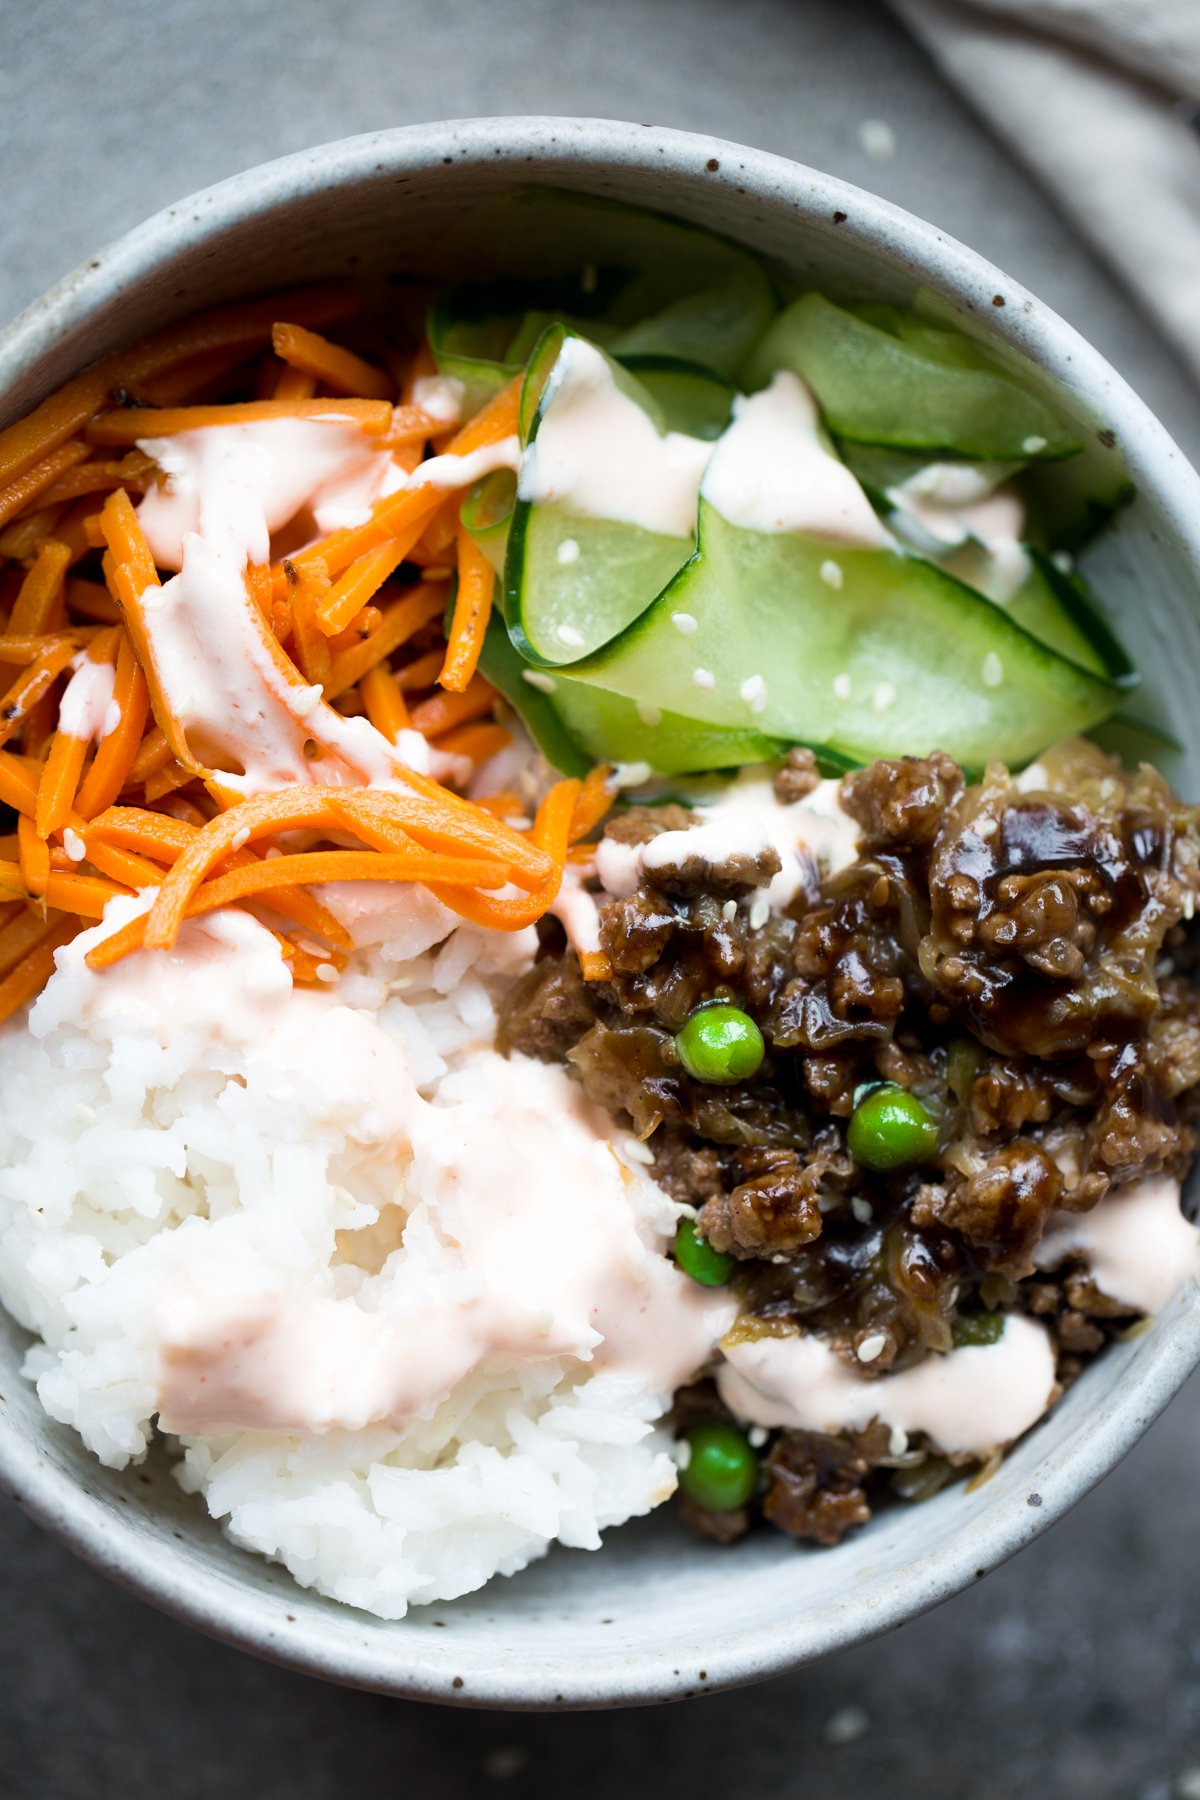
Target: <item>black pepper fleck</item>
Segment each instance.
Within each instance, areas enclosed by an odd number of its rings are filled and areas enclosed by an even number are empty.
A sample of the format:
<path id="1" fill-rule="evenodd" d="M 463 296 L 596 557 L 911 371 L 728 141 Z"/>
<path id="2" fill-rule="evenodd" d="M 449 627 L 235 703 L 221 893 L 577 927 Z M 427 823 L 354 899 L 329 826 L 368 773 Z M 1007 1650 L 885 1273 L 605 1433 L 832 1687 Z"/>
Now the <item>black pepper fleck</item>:
<path id="1" fill-rule="evenodd" d="M 1115 432 L 1108 428 L 1103 428 L 1098 431 L 1097 435 L 1099 440 L 1102 445 L 1108 448 L 1114 447 L 1116 442 L 1116 437 Z"/>
<path id="2" fill-rule="evenodd" d="M 719 171 L 720 165 L 719 160 L 715 158 L 710 158 L 705 165 L 708 172 L 715 172 Z"/>
<path id="3" fill-rule="evenodd" d="M 839 210 L 835 210 L 832 215 L 832 220 L 835 225 L 839 225 L 845 222 L 848 215 L 844 212 Z"/>
<path id="4" fill-rule="evenodd" d="M 1006 303 L 1005 298 L 998 294 L 993 296 L 992 301 L 993 306 L 999 308 L 1004 307 Z"/>
<path id="5" fill-rule="evenodd" d="M 1027 1504 L 1031 1507 L 1037 1508 L 1042 1506 L 1042 1496 L 1038 1493 L 1032 1493 L 1027 1496 Z"/>
<path id="6" fill-rule="evenodd" d="M 461 1689 L 464 1685 L 464 1679 L 460 1676 L 455 1676 L 452 1681 L 452 1687 L 456 1690 Z"/>

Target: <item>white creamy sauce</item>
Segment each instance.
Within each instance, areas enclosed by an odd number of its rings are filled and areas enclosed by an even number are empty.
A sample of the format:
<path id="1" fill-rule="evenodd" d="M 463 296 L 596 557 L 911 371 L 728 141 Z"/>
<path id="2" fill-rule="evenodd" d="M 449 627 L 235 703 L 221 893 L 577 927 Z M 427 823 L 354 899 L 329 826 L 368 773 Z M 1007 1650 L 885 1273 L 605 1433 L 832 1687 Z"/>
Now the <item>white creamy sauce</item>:
<path id="1" fill-rule="evenodd" d="M 462 455 L 446 454 L 427 459 L 408 478 L 408 485 L 441 487 L 449 490 L 469 485 L 500 469 L 516 470 L 521 464 L 520 442 L 516 434 Z"/>
<path id="2" fill-rule="evenodd" d="M 600 951 L 600 928 L 599 913 L 596 901 L 583 885 L 587 872 L 577 864 L 568 863 L 565 868 L 562 884 L 550 910 L 563 926 L 570 946 L 578 953 L 594 953 Z"/>
<path id="3" fill-rule="evenodd" d="M 609 362 L 597 349 L 579 338 L 568 338 L 550 376 L 537 435 L 521 460 L 518 496 L 531 503 L 556 504 L 575 514 L 625 523 L 667 536 L 688 537 L 695 531 L 700 481 L 714 446 L 676 431 L 660 435 L 646 412 L 617 386 Z"/>
<path id="4" fill-rule="evenodd" d="M 920 552 L 931 555 L 999 603 L 1009 602 L 1029 577 L 1031 563 L 1023 542 L 1026 526 L 1025 505 L 1016 490 L 997 479 L 1004 472 L 985 465 L 930 464 L 887 493 L 896 511 L 892 523 Z"/>
<path id="5" fill-rule="evenodd" d="M 872 548 L 891 546 L 892 540 L 853 473 L 831 452 L 824 441 L 816 404 L 806 385 L 792 371 L 778 371 L 766 390 L 734 399 L 732 422 L 717 444 L 703 479 L 702 495 L 730 524 L 759 532 L 802 532 L 837 543 Z"/>
<path id="6" fill-rule="evenodd" d="M 180 570 L 185 536 L 201 531 L 204 499 L 217 484 L 228 506 L 238 508 L 250 526 L 248 549 L 253 562 L 267 561 L 270 538 L 308 507 L 321 532 L 363 522 L 390 477 L 404 477 L 389 454 L 354 423 L 328 415 L 313 419 L 284 418 L 202 428 L 165 438 L 141 440 L 138 447 L 153 458 L 167 478 L 166 484 L 150 487 L 138 508 L 138 518 L 158 567 Z"/>
<path id="7" fill-rule="evenodd" d="M 458 378 L 439 374 L 418 377 L 413 386 L 412 402 L 425 413 L 446 428 L 457 425 L 461 419 L 465 387 Z"/>
<path id="8" fill-rule="evenodd" d="M 615 897 L 627 897 L 637 887 L 642 875 L 698 857 L 715 864 L 735 855 L 756 856 L 770 846 L 778 852 L 782 867 L 764 892 L 772 910 L 783 910 L 817 871 L 834 874 L 855 860 L 858 853 L 858 826 L 840 806 L 840 782 L 828 779 L 797 801 L 783 804 L 775 797 L 771 777 L 751 767 L 730 782 L 711 803 L 697 807 L 702 823 L 687 829 L 662 833 L 643 845 L 630 845 L 604 838 L 597 847 L 595 867 L 602 888 Z"/>
<path id="9" fill-rule="evenodd" d="M 120 709 L 114 705 L 115 665 L 107 661 L 94 661 L 84 652 L 72 660 L 72 674 L 59 705 L 58 728 L 65 733 L 88 742 L 97 742 L 114 730 L 120 719 Z"/>
<path id="10" fill-rule="evenodd" d="M 856 1375 L 821 1338 L 812 1335 L 763 1338 L 729 1345 L 716 1377 L 721 1397 L 736 1417 L 751 1424 L 826 1432 L 863 1429 L 876 1420 L 908 1433 L 924 1432 L 940 1451 L 978 1454 L 1011 1442 L 1032 1426 L 1047 1408 L 1055 1382 L 1055 1358 L 1049 1335 L 1043 1326 L 1016 1313 L 1007 1316 L 1003 1336 L 993 1345 L 960 1348 L 943 1355 L 932 1354 L 910 1369 L 871 1380 Z"/>
<path id="11" fill-rule="evenodd" d="M 1179 1183 L 1168 1176 L 1159 1176 L 1109 1192 L 1093 1210 L 1080 1214 L 1060 1213 L 1052 1219 L 1035 1252 L 1035 1262 L 1040 1269 L 1052 1269 L 1072 1254 L 1086 1257 L 1092 1277 L 1104 1295 L 1150 1315 L 1163 1309 L 1189 1276 L 1197 1273 L 1200 1232 L 1181 1214 Z"/>

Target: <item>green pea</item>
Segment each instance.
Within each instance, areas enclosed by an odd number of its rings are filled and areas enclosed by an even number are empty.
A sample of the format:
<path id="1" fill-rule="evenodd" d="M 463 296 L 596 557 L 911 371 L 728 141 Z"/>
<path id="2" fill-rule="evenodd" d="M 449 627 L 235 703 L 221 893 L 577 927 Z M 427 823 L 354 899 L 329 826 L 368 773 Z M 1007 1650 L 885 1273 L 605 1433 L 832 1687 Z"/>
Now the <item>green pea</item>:
<path id="1" fill-rule="evenodd" d="M 956 1348 L 984 1346 L 998 1343 L 1004 1334 L 1006 1315 L 1001 1311 L 980 1310 L 959 1315 L 952 1326 L 952 1340 Z"/>
<path id="2" fill-rule="evenodd" d="M 691 1078 L 707 1084 L 726 1085 L 749 1079 L 759 1070 L 766 1050 L 761 1032 L 751 1017 L 733 1004 L 719 1002 L 699 1008 L 686 1020 L 675 1041 L 681 1063 Z"/>
<path id="3" fill-rule="evenodd" d="M 694 1221 L 685 1217 L 678 1222 L 674 1243 L 675 1262 L 683 1272 L 702 1285 L 713 1287 L 724 1285 L 729 1280 L 735 1265 L 735 1259 L 712 1248 L 707 1241 L 697 1236 Z"/>
<path id="4" fill-rule="evenodd" d="M 891 1083 L 871 1089 L 856 1106 L 849 1124 L 847 1142 L 851 1155 L 865 1167 L 881 1172 L 897 1170 L 926 1161 L 936 1153 L 939 1127 L 929 1112 L 916 1097 Z"/>
<path id="5" fill-rule="evenodd" d="M 699 1505 L 712 1511 L 730 1511 L 742 1506 L 754 1495 L 758 1480 L 758 1459 L 744 1433 L 731 1424 L 715 1421 L 694 1425 L 684 1436 L 691 1449 L 686 1468 L 680 1470 L 679 1480 L 684 1492 Z"/>

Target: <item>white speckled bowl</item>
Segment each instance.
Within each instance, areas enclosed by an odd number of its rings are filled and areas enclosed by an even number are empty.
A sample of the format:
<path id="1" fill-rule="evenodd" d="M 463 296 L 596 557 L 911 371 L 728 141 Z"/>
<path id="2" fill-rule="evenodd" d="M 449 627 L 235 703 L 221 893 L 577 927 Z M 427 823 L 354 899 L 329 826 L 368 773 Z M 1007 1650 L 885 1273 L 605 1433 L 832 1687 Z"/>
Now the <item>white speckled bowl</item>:
<path id="1" fill-rule="evenodd" d="M 953 1489 L 920 1508 L 888 1511 L 833 1551 L 807 1551 L 768 1531 L 729 1554 L 688 1538 L 665 1516 L 614 1532 L 600 1555 L 558 1551 L 536 1568 L 468 1598 L 387 1625 L 298 1589 L 283 1571 L 231 1548 L 197 1502 L 184 1498 L 163 1463 L 117 1476 L 97 1465 L 70 1431 L 50 1423 L 18 1371 L 26 1340 L 12 1323 L 0 1320 L 0 1480 L 11 1495 L 91 1562 L 166 1610 L 248 1650 L 324 1677 L 392 1693 L 479 1706 L 591 1707 L 676 1698 L 769 1675 L 897 1625 L 984 1575 L 1066 1511 L 1126 1453 L 1200 1360 L 1200 1296 L 1192 1283 L 1145 1335 L 1110 1351 L 977 1493 Z M 1066 324 L 996 269 L 930 226 L 863 192 L 777 157 L 688 134 L 602 121 L 511 119 L 429 125 L 348 140 L 267 165 L 172 207 L 100 253 L 31 308 L 0 340 L 0 422 L 16 417 L 90 360 L 195 307 L 322 274 L 460 270 L 472 257 L 462 226 L 467 206 L 533 180 L 665 209 L 739 239 L 828 290 L 905 299 L 920 284 L 998 355 L 1021 362 L 1079 424 L 1097 457 L 1118 444 L 1140 494 L 1092 562 L 1145 674 L 1151 703 L 1188 748 L 1176 778 L 1200 794 L 1200 732 L 1193 692 L 1200 656 L 1200 482 L 1156 420 L 1108 365 Z"/>

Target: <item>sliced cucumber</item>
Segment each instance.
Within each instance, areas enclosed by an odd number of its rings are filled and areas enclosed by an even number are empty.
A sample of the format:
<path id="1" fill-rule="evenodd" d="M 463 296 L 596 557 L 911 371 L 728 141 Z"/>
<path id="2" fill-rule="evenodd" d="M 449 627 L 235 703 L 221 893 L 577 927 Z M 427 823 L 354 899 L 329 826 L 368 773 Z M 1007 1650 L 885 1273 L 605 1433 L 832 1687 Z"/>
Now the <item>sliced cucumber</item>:
<path id="1" fill-rule="evenodd" d="M 650 604 L 692 552 L 694 538 L 661 534 L 630 523 L 588 517 L 557 503 L 532 503 L 518 495 L 508 536 L 502 606 L 514 644 L 529 661 L 552 667 L 578 660 L 615 636 Z M 531 356 L 522 394 L 521 414 L 524 443 L 533 446 L 561 391 L 552 378 L 565 345 L 578 335 L 556 326 L 547 332 Z M 616 387 L 645 413 L 661 437 L 664 419 L 656 403 L 634 375 L 606 357 Z"/>
<path id="2" fill-rule="evenodd" d="M 1126 690 L 1137 685 L 1139 677 L 1133 664 L 1099 612 L 1085 583 L 1077 576 L 1063 572 L 1041 550 L 1029 549 L 1031 568 L 1029 579 L 1003 609 L 1009 618 L 1059 654 Z"/>
<path id="3" fill-rule="evenodd" d="M 752 357 L 746 375 L 751 386 L 764 386 L 778 368 L 790 368 L 801 376 L 815 393 L 829 428 L 838 436 L 857 442 L 999 460 L 1065 456 L 1079 448 L 1078 440 L 1044 403 L 964 337 L 925 324 L 892 308 L 874 308 L 867 318 L 811 292 L 801 296 L 775 319 Z"/>
<path id="4" fill-rule="evenodd" d="M 560 681 L 578 678 L 641 702 L 729 727 L 757 729 L 785 740 L 820 744 L 857 759 L 943 749 L 973 770 L 994 756 L 1020 766 L 1058 735 L 1087 729 L 1112 713 L 1122 699 L 1118 688 L 1045 648 L 981 596 L 924 560 L 887 550 L 848 549 L 796 534 L 751 532 L 732 525 L 701 500 L 699 549 L 658 599 L 615 640 L 560 675 Z M 842 585 L 831 588 L 821 572 L 836 561 Z"/>
<path id="5" fill-rule="evenodd" d="M 511 470 L 495 470 L 469 491 L 460 508 L 460 520 L 499 576 L 503 577 L 506 549 L 516 494 L 516 478 Z"/>
<path id="6" fill-rule="evenodd" d="M 514 708 L 549 762 L 566 775 L 584 775 L 593 761 L 647 762 L 655 773 L 664 775 L 733 768 L 779 756 L 786 746 L 756 731 L 722 729 L 677 715 L 650 713 L 651 724 L 633 701 L 583 684 L 561 682 L 539 670 L 531 670 L 511 643 L 500 621 L 495 618 L 489 624 L 480 661 L 480 670 Z M 549 693 L 544 684 L 555 682 Z"/>
<path id="7" fill-rule="evenodd" d="M 710 441 L 719 437 L 730 420 L 734 391 L 727 383 L 696 365 L 671 359 L 638 356 L 623 359 L 624 365 L 636 378 L 660 411 L 665 429 Z"/>

